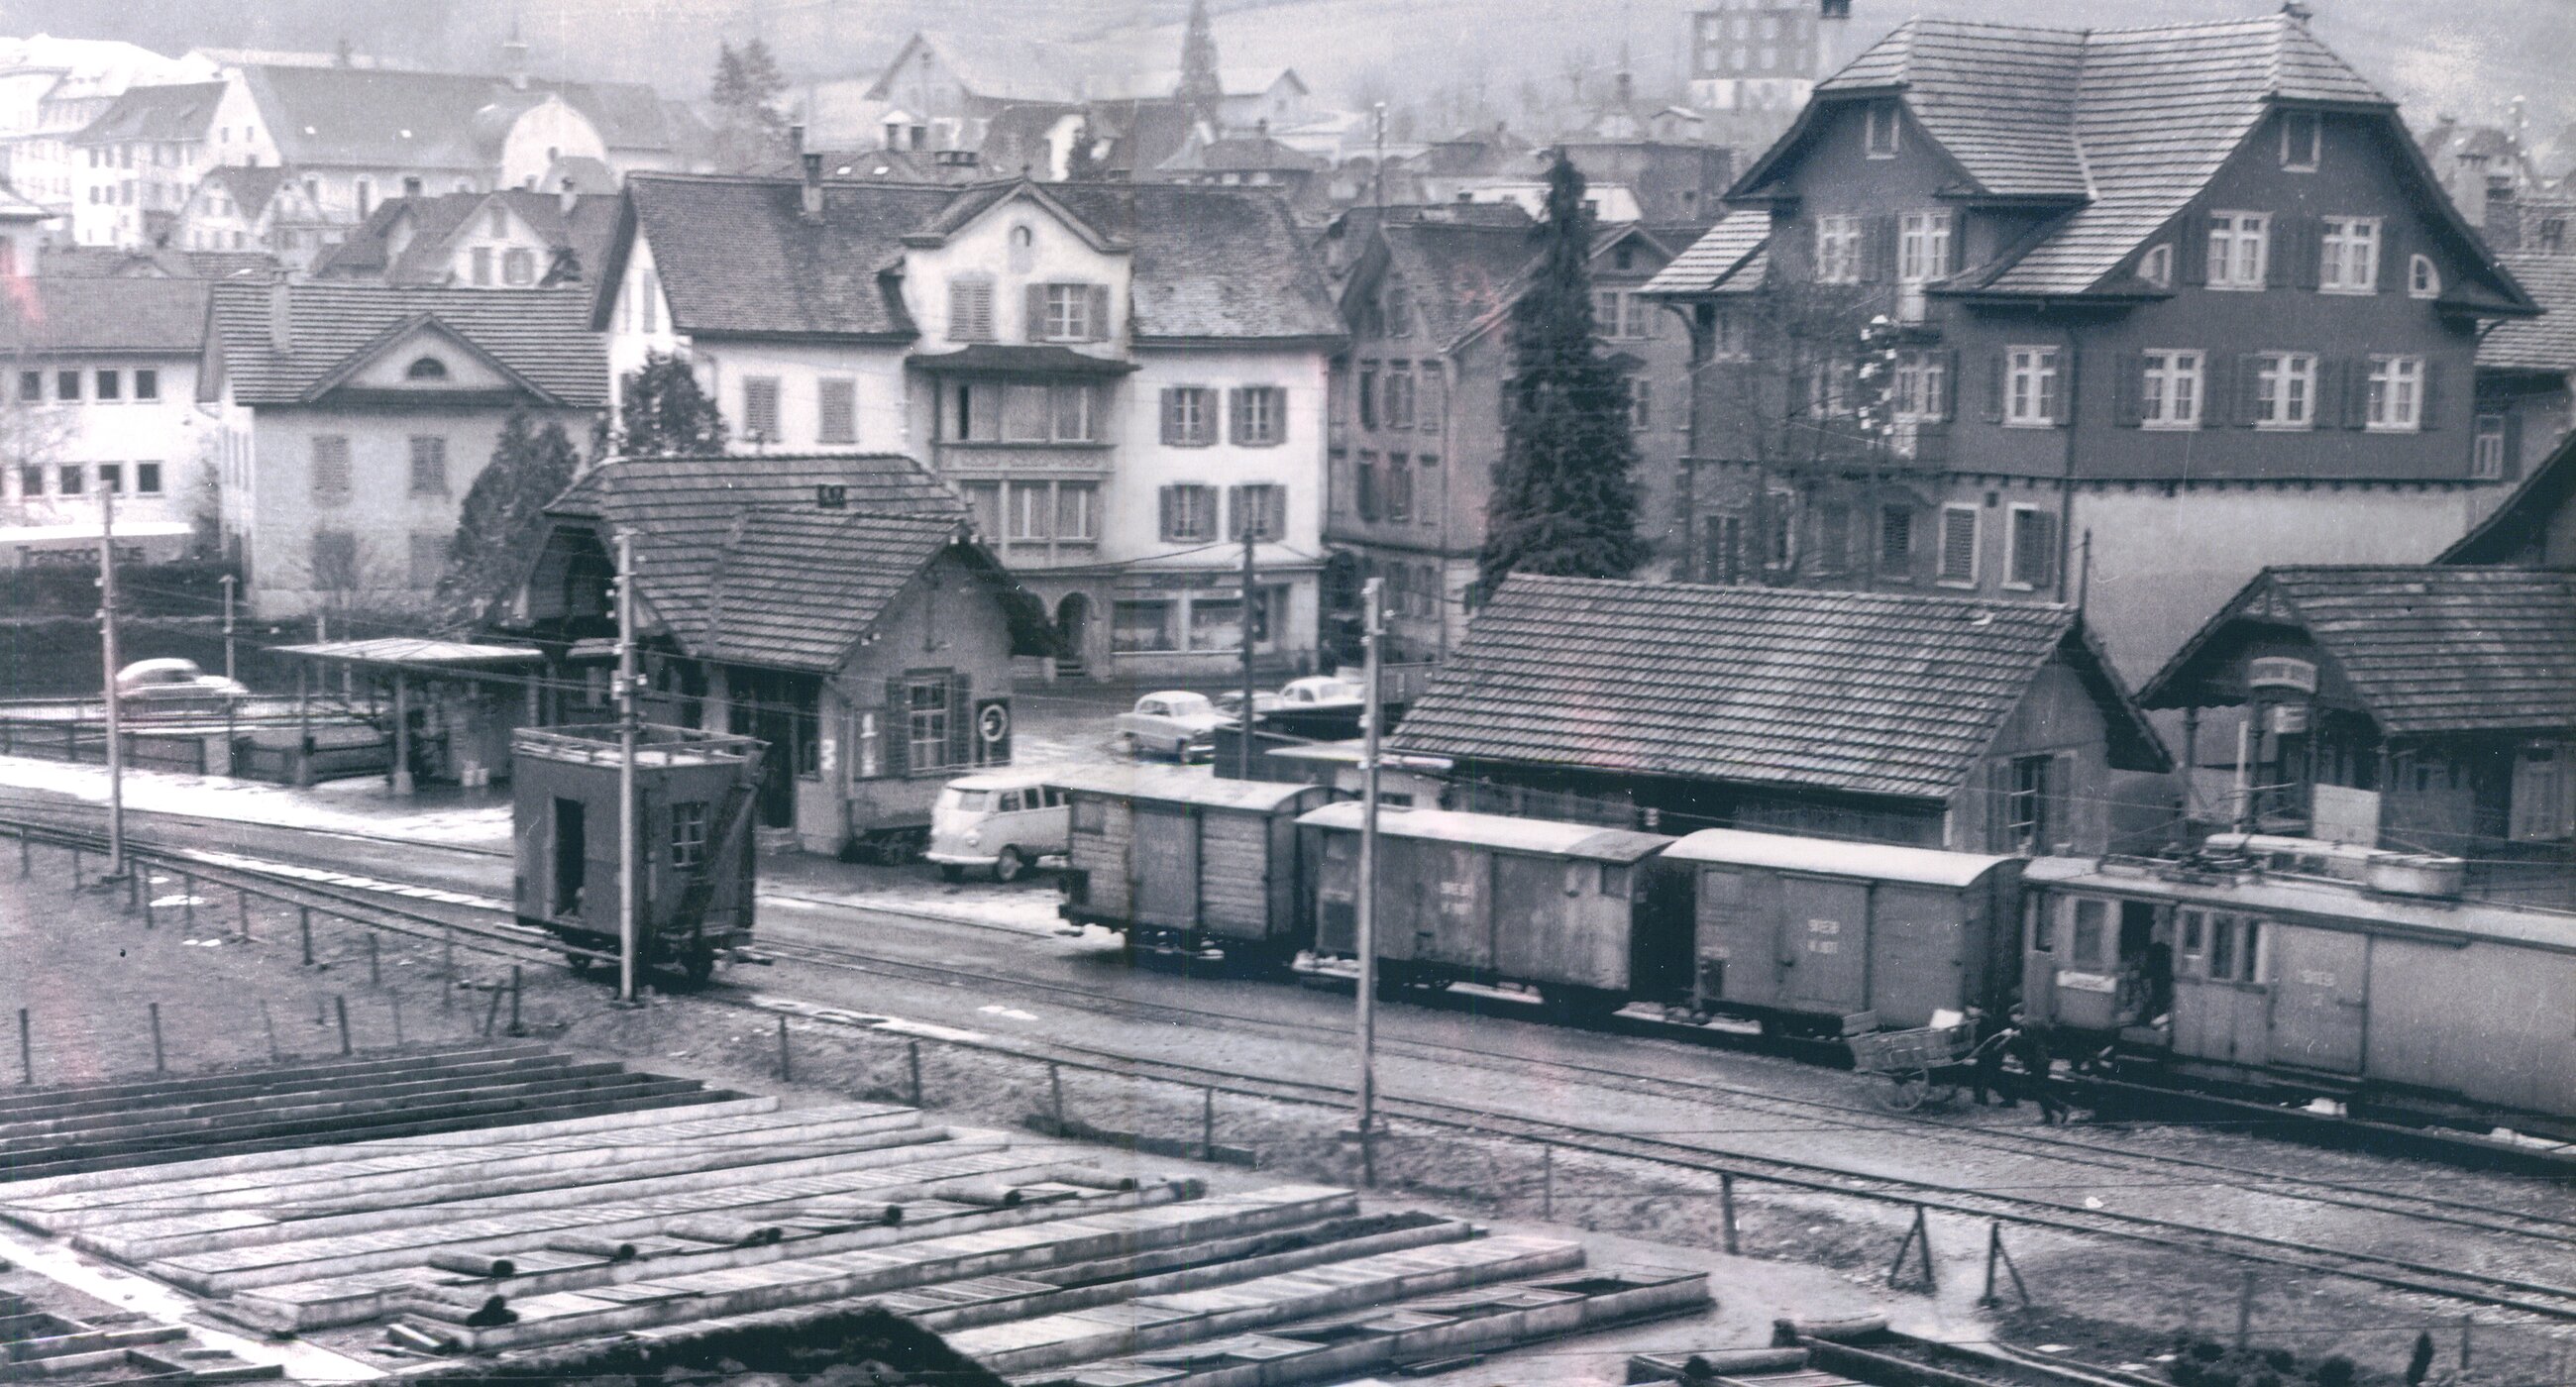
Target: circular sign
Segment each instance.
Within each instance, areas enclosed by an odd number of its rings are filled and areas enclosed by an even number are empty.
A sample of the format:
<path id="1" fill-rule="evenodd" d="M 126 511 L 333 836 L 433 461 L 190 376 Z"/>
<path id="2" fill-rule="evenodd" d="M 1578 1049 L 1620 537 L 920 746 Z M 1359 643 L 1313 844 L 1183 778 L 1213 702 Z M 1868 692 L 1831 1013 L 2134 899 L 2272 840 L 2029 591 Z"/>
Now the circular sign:
<path id="1" fill-rule="evenodd" d="M 999 744 L 1008 737 L 1010 730 L 1010 717 L 1007 705 L 996 703 L 987 705 L 980 713 L 978 719 L 978 731 L 983 741 L 989 744 Z"/>

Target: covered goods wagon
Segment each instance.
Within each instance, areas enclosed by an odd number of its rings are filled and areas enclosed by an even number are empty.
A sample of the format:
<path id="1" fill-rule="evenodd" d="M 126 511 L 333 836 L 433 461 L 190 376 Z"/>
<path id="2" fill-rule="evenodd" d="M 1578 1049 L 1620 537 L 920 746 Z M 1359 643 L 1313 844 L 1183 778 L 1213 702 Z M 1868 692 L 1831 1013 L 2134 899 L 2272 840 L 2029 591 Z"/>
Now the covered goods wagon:
<path id="1" fill-rule="evenodd" d="M 1220 779 L 1203 768 L 1136 766 L 1061 773 L 1048 778 L 1070 801 L 1071 819 L 1063 917 L 1076 923 L 1101 925 L 1125 932 L 1131 946 L 1265 965 L 1285 964 L 1305 945 L 1306 883 L 1297 818 L 1331 799 L 1331 789 L 1305 784 Z"/>

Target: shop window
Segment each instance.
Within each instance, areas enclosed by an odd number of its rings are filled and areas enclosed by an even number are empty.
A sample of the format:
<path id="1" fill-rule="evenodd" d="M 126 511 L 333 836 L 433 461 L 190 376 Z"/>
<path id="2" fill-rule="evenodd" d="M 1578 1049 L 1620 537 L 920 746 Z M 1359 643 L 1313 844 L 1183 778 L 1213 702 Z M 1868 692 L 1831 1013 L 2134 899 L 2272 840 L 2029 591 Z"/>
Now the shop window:
<path id="1" fill-rule="evenodd" d="M 1171 652 L 1179 650 L 1178 603 L 1168 599 L 1116 601 L 1112 605 L 1112 649 L 1119 653 Z"/>

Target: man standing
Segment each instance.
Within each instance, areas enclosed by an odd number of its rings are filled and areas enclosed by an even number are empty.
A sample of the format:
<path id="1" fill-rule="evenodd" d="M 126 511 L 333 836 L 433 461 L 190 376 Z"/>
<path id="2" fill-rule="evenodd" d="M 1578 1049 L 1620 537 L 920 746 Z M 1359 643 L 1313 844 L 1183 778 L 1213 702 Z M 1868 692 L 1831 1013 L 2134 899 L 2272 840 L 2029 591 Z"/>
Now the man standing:
<path id="1" fill-rule="evenodd" d="M 2022 1082 L 2041 1110 L 2043 1125 L 2055 1125 L 2065 1122 L 2067 1108 L 2058 1092 L 2053 1072 L 2052 1027 L 2045 1021 L 2025 1018 L 2012 1033 L 2010 1043 L 2013 1056 L 2022 1070 Z"/>

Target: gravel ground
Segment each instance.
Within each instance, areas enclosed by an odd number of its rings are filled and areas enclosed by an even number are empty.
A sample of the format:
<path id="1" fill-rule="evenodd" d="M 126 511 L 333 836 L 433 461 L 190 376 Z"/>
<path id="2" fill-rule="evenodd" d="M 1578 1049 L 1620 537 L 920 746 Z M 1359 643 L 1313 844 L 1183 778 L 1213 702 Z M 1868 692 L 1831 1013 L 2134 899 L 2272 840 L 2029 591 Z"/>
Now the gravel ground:
<path id="1" fill-rule="evenodd" d="M 2468 1257 L 2544 1281 L 2570 1280 L 2565 1246 L 2462 1240 L 2456 1230 L 2210 1188 L 2206 1181 L 2076 1166 L 1978 1130 L 2032 1119 L 1971 1109 L 1954 1129 L 1889 1121 L 1863 1110 L 1856 1079 L 1800 1065 L 1415 1007 L 1386 1007 L 1381 1075 L 1389 1090 L 1566 1119 L 1616 1114 L 1623 1125 L 1731 1149 L 1866 1165 L 1907 1176 L 2116 1201 L 2116 1207 L 2236 1220 L 2246 1231 L 2343 1237 L 2438 1262 Z M 356 1047 L 460 1038 L 478 1031 L 504 969 L 467 955 L 452 986 L 435 946 L 382 935 L 371 976 L 365 930 L 323 924 L 315 940 L 324 968 L 302 969 L 294 913 L 253 904 L 247 944 L 230 894 L 201 891 L 192 928 L 176 881 L 154 882 L 157 925 L 148 930 L 110 895 L 68 888 L 65 855 L 39 849 L 30 886 L 0 892 L 0 1008 L 29 1008 L 36 1077 L 50 1083 L 150 1070 L 150 1004 L 159 1002 L 165 1064 L 181 1070 L 338 1051 L 337 1004 L 345 1002 Z M 1079 1007 L 1057 992 L 790 968 L 735 971 L 725 995 L 765 989 L 855 1008 L 897 1007 L 911 1032 L 789 1023 L 795 1091 L 909 1100 L 917 1044 L 924 1103 L 959 1120 L 1018 1126 L 1052 1117 L 1056 1092 L 1044 1063 L 941 1043 L 941 1034 L 971 1030 L 1000 1044 L 1047 1039 L 1294 1077 L 1342 1077 L 1347 999 L 1304 987 L 1207 983 L 1116 967 L 1113 948 L 1029 929 L 965 929 L 881 916 L 781 921 L 764 919 L 769 937 L 832 937 L 987 971 L 1016 966 L 1033 980 L 1060 979 L 1086 995 Z M 1374 1151 L 1377 1180 L 1495 1218 L 1541 1218 L 1693 1248 L 1723 1245 L 1714 1182 L 1623 1161 L 1571 1156 L 1546 1161 L 1530 1146 L 1398 1127 Z M 2232 1333 L 2240 1289 L 2235 1267 L 2125 1245 L 2008 1229 L 2007 1241 L 2040 1305 L 2017 1323 L 2029 1336 L 2140 1362 L 2181 1329 Z M 640 1012 L 611 1009 L 601 991 L 548 967 L 524 972 L 523 1019 L 533 1034 L 663 1071 L 771 1088 L 779 1069 L 777 1024 L 711 997 L 663 998 Z M 2368 1367 L 2393 1370 L 2422 1326 L 2456 1344 L 2460 1305 L 2270 1271 L 2256 1284 L 2256 1340 L 2321 1352 L 2339 1345 Z M 1746 1254 L 1823 1267 L 1854 1285 L 1879 1284 L 1906 1221 L 1901 1209 L 1740 1186 L 1738 1236 Z M 2427 1165 L 2283 1147 L 2222 1134 L 2158 1129 L 2132 1134 L 2077 1132 L 2077 1138 L 2479 1200 L 2562 1201 L 2566 1194 Z M 1343 1182 L 1360 1175 L 1340 1111 L 1221 1096 L 1214 1105 L 1214 1141 L 1255 1150 L 1265 1175 Z M 1195 1144 L 1207 1112 L 1201 1091 L 1070 1067 L 1060 1071 L 1065 1114 L 1088 1127 Z M 2475 1337 L 2480 1371 L 2508 1381 L 2546 1380 L 2562 1344 L 2538 1328 L 2483 1318 Z M 1982 1265 L 1983 1225 L 1932 1217 L 1944 1321 L 1963 1321 Z M 1640 1094 L 1570 1066 L 1723 1082 L 1759 1093 Z M 1104 995 L 1167 1011 L 1107 1019 L 1088 1004 Z M 1174 1007 L 1224 1012 L 1214 1029 Z"/>

